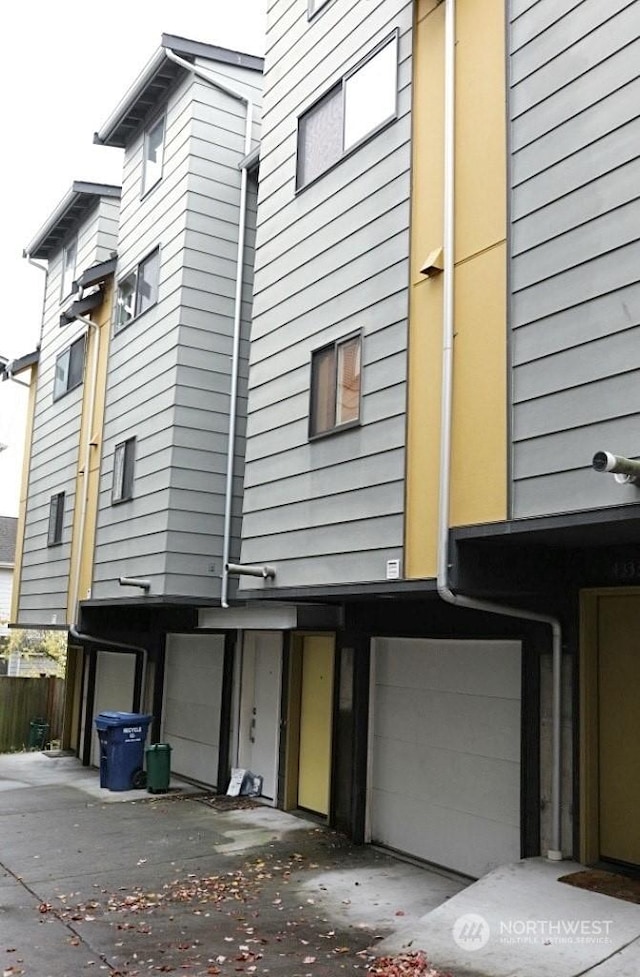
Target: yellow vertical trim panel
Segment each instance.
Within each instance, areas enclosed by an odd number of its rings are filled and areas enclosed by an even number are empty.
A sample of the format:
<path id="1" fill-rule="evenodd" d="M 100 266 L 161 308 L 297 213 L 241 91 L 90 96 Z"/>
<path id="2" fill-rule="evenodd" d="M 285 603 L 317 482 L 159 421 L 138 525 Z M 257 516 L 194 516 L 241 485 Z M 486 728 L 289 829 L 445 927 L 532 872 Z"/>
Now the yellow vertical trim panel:
<path id="1" fill-rule="evenodd" d="M 73 621 L 75 610 L 72 606 L 75 578 L 79 572 L 78 591 L 78 600 L 86 599 L 92 586 L 93 566 L 97 518 L 102 439 L 108 366 L 113 285 L 112 281 L 105 287 L 105 299 L 94 316 L 99 330 L 91 330 L 88 339 L 85 366 L 85 380 L 83 388 L 82 413 L 79 447 L 79 462 L 76 480 L 76 505 L 74 515 L 70 567 L 68 603 L 68 620 Z M 85 446 L 89 433 L 92 440 L 90 457 L 84 532 L 82 542 L 82 550 L 80 554 L 80 520 L 82 516 L 82 494 L 84 490 L 83 470 Z M 88 432 L 91 392 L 90 387 L 90 374 L 96 342 L 99 342 L 98 364 L 94 397 L 93 430 Z"/>
<path id="2" fill-rule="evenodd" d="M 456 46 L 456 262 L 464 260 L 506 239 L 506 88 L 504 0 L 475 0 L 457 3 Z"/>
<path id="3" fill-rule="evenodd" d="M 405 514 L 405 574 L 409 577 L 428 577 L 436 574 L 436 532 L 438 500 L 440 388 L 442 329 L 442 277 L 425 278 L 419 270 L 428 255 L 443 245 L 443 187 L 444 7 L 426 1 L 419 4 L 415 29 L 412 133 L 411 276 L 409 304 L 409 342 L 407 424 L 407 460 Z"/>
<path id="4" fill-rule="evenodd" d="M 506 278 L 505 245 L 502 244 L 456 267 L 456 319 L 452 454 L 450 522 L 452 526 L 494 522 L 506 518 L 507 463 L 506 360 L 505 331 L 506 309 Z"/>
<path id="5" fill-rule="evenodd" d="M 456 44 L 456 144 L 455 203 L 456 239 L 453 433 L 450 525 L 464 525 L 504 520 L 507 515 L 506 255 L 506 101 L 503 3 L 496 0 L 478 0 L 457 5 Z M 442 336 L 442 279 L 424 278 L 419 271 L 428 254 L 443 246 L 443 100 L 444 96 L 443 37 L 444 5 L 433 6 L 426 0 L 418 5 L 414 42 L 412 195 L 411 210 L 411 279 L 408 368 L 405 569 L 407 577 L 432 577 L 436 575 Z"/>
<path id="6" fill-rule="evenodd" d="M 22 578 L 23 552 L 31 460 L 35 411 L 36 392 L 38 375 L 38 368 L 35 364 L 30 371 L 30 380 L 24 446 L 16 539 L 15 560 L 13 575 L 12 594 L 10 617 L 11 623 L 18 623 L 19 617 L 19 606 Z"/>

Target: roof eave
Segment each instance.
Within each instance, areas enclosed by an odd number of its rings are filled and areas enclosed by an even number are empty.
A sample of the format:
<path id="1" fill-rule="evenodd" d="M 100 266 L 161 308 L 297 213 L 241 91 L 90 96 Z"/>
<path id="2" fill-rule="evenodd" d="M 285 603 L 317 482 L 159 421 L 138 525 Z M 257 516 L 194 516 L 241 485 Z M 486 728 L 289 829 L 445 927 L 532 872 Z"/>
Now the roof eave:
<path id="1" fill-rule="evenodd" d="M 81 181 L 74 181 L 71 188 L 32 240 L 23 250 L 23 257 L 40 258 L 48 259 L 48 253 L 42 250 L 51 234 L 81 197 L 107 197 L 120 198 L 121 188 L 113 185 L 92 183 Z"/>
<path id="2" fill-rule="evenodd" d="M 127 142 L 126 120 L 133 114 L 139 115 L 135 110 L 163 67 L 170 64 L 177 76 L 183 69 L 178 68 L 165 54 L 168 49 L 185 60 L 200 58 L 215 62 L 234 65 L 261 73 L 264 67 L 264 58 L 168 34 L 162 34 L 160 47 L 124 95 L 104 124 L 94 135 L 94 144 L 124 148 Z M 136 118 L 136 125 L 129 127 L 129 133 L 141 122 Z"/>

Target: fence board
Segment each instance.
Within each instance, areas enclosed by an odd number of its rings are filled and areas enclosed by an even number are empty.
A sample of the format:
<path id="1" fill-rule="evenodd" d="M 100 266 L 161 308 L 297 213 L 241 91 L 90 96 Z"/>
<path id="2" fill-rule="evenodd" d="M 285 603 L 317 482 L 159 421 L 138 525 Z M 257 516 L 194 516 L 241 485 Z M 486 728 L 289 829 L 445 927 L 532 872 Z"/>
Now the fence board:
<path id="1" fill-rule="evenodd" d="M 38 677 L 0 676 L 0 752 L 19 751 L 27 748 L 29 740 L 30 722 L 36 719 L 44 719 L 50 726 L 48 739 L 55 740 L 61 737 L 64 699 L 64 679 L 52 677 Z"/>

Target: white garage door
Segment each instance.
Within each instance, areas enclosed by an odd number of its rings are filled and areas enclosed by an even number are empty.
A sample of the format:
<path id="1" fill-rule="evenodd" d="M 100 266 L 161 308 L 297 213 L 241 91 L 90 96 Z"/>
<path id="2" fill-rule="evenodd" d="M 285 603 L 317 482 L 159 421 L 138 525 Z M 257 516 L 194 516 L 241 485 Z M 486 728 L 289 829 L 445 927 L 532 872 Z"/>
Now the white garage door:
<path id="1" fill-rule="evenodd" d="M 167 636 L 165 668 L 162 740 L 172 745 L 171 768 L 175 773 L 208 785 L 216 786 L 218 766 L 220 719 L 224 655 L 224 635 L 187 635 L 173 634 Z"/>
<path id="2" fill-rule="evenodd" d="M 100 764 L 100 750 L 99 739 L 95 726 L 95 717 L 102 711 L 116 711 L 131 712 L 133 708 L 133 701 L 136 666 L 136 656 L 131 653 L 118 653 L 100 650 L 97 653 L 93 717 L 91 718 L 92 734 L 91 763 L 98 768 Z"/>
<path id="3" fill-rule="evenodd" d="M 389 638 L 373 641 L 373 712 L 372 716 L 370 822 L 372 841 L 477 878 L 497 865 L 520 858 L 520 781 L 521 643 L 510 641 L 457 641 Z"/>

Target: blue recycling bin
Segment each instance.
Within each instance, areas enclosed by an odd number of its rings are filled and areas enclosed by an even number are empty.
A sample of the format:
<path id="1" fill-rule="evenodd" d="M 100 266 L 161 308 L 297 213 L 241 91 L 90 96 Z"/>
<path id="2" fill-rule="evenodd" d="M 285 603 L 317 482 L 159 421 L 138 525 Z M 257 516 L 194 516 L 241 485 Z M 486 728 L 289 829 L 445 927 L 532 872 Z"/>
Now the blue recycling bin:
<path id="1" fill-rule="evenodd" d="M 100 745 L 100 787 L 113 791 L 120 791 L 144 787 L 146 782 L 144 770 L 144 748 L 149 725 L 154 717 L 146 714 L 110 711 L 100 713 L 95 719 Z"/>

